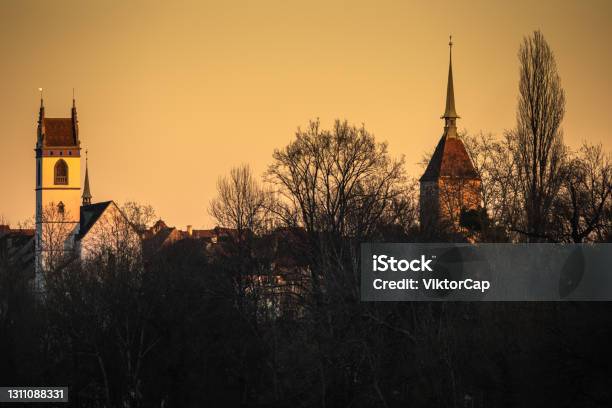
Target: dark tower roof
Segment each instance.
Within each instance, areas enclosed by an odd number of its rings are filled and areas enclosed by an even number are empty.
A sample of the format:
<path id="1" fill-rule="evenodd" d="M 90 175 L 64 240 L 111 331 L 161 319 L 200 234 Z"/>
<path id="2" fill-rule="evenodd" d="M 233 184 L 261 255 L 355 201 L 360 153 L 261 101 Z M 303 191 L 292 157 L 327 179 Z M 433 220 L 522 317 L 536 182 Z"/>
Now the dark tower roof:
<path id="1" fill-rule="evenodd" d="M 442 177 L 451 177 L 469 179 L 480 179 L 468 154 L 462 141 L 457 138 L 456 121 L 459 117 L 456 112 L 455 108 L 454 91 L 452 71 L 452 41 L 450 41 L 449 68 L 445 114 L 440 118 L 445 119 L 444 133 L 441 138 L 420 181 L 434 181 Z"/>

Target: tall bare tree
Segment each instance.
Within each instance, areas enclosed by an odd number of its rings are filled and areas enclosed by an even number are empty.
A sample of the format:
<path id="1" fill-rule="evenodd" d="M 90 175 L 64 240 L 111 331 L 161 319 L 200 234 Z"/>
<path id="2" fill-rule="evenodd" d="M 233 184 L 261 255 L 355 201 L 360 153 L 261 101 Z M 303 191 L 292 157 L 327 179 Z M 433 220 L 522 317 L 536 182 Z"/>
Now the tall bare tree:
<path id="1" fill-rule="evenodd" d="M 532 35 L 525 38 L 519 50 L 520 71 L 519 94 L 517 113 L 517 125 L 514 131 L 513 155 L 518 171 L 517 176 L 524 205 L 524 214 L 523 225 L 517 225 L 517 230 L 527 235 L 531 241 L 539 241 L 547 238 L 546 229 L 552 204 L 560 188 L 563 177 L 563 164 L 565 156 L 561 125 L 565 111 L 565 97 L 558 72 L 553 52 L 540 31 L 535 31 Z"/>
<path id="2" fill-rule="evenodd" d="M 403 160 L 394 160 L 389 157 L 386 143 L 377 143 L 373 135 L 363 127 L 352 126 L 345 121 L 337 120 L 331 130 L 321 129 L 320 121 L 311 121 L 306 130 L 298 129 L 295 139 L 286 148 L 274 151 L 274 162 L 269 168 L 267 175 L 269 180 L 277 186 L 286 206 L 293 207 L 286 213 L 296 213 L 301 225 L 310 233 L 326 232 L 344 236 L 355 236 L 366 235 L 371 232 L 393 199 L 399 196 L 401 192 L 400 184 L 404 182 Z"/>
<path id="3" fill-rule="evenodd" d="M 253 175 L 248 165 L 231 168 L 229 176 L 219 177 L 217 184 L 217 197 L 210 201 L 209 214 L 214 217 L 221 226 L 236 229 L 239 237 L 248 231 L 257 233 L 265 229 L 270 219 L 270 212 L 271 194 L 258 184 Z"/>

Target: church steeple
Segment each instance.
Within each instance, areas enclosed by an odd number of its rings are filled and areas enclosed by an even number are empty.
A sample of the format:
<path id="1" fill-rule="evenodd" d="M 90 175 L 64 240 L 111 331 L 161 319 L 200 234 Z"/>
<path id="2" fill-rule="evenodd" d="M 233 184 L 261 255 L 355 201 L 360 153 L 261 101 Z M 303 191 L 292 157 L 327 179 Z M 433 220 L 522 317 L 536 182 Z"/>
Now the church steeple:
<path id="1" fill-rule="evenodd" d="M 446 104 L 444 115 L 441 118 L 445 119 L 445 135 L 449 137 L 457 137 L 456 128 L 456 119 L 460 117 L 457 115 L 455 107 L 454 90 L 452 68 L 452 35 L 449 38 L 449 66 L 447 87 Z"/>
<path id="2" fill-rule="evenodd" d="M 88 173 L 88 155 L 86 150 L 86 169 L 84 185 L 83 190 L 82 200 L 82 204 L 83 206 L 90 205 L 92 196 L 90 190 L 89 180 Z"/>

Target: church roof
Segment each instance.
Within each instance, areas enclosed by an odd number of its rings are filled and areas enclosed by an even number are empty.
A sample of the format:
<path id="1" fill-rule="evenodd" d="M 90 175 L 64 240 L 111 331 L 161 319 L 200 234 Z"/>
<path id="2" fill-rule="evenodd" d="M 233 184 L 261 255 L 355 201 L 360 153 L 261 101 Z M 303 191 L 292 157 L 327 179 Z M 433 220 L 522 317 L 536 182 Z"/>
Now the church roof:
<path id="1" fill-rule="evenodd" d="M 104 212 L 112 203 L 112 201 L 103 202 L 87 205 L 81 206 L 80 213 L 80 224 L 79 233 L 77 237 L 79 239 L 85 236 Z"/>
<path id="2" fill-rule="evenodd" d="M 45 147 L 56 147 L 75 146 L 78 144 L 76 135 L 74 133 L 74 126 L 71 118 L 44 118 L 43 121 L 44 136 L 43 141 Z"/>
<path id="3" fill-rule="evenodd" d="M 456 137 L 450 137 L 443 135 L 438 144 L 423 175 L 419 181 L 435 181 L 442 177 L 451 177 L 467 179 L 480 179 L 474 167 L 462 141 Z"/>

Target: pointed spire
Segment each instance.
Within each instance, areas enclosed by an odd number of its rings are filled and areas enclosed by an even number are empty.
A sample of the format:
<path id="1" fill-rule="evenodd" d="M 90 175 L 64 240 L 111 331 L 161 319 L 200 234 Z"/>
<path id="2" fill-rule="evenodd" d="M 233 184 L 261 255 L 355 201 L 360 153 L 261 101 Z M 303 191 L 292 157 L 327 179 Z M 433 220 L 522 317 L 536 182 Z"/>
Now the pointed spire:
<path id="1" fill-rule="evenodd" d="M 44 132 L 43 125 L 45 113 L 44 111 L 43 90 L 43 88 L 38 88 L 38 89 L 40 93 L 40 104 L 38 122 L 38 132 L 37 136 L 38 136 L 37 142 L 41 144 L 42 140 Z"/>
<path id="2" fill-rule="evenodd" d="M 72 122 L 74 139 L 75 139 L 73 143 L 78 144 L 79 139 L 78 130 L 78 124 L 77 113 L 75 97 L 75 91 L 74 87 L 72 91 L 73 93 L 72 105 L 71 114 Z"/>
<path id="3" fill-rule="evenodd" d="M 445 112 L 442 118 L 460 118 L 457 114 L 455 109 L 454 90 L 452 68 L 452 36 L 450 36 L 449 47 L 449 66 L 447 88 L 446 107 Z"/>
<path id="4" fill-rule="evenodd" d="M 452 48 L 453 44 L 451 35 L 449 38 L 449 66 L 447 88 L 446 105 L 444 114 L 441 118 L 445 119 L 445 134 L 450 137 L 456 136 L 456 119 L 459 117 L 456 112 L 455 106 L 454 89 L 452 69 Z"/>
<path id="5" fill-rule="evenodd" d="M 88 173 L 88 152 L 86 149 L 86 169 L 84 185 L 82 199 L 82 204 L 83 206 L 90 205 L 92 196 L 90 190 L 89 180 Z"/>

